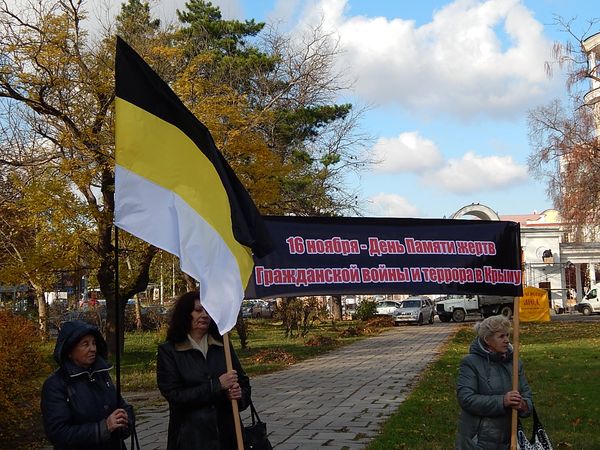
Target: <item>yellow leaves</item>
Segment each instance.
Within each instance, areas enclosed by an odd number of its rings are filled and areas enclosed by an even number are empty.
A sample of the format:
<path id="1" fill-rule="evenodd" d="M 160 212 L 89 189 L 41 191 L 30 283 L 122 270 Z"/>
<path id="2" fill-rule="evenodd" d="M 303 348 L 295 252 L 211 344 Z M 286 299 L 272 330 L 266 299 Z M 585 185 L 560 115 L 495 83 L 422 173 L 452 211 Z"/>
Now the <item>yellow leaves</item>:
<path id="1" fill-rule="evenodd" d="M 83 244 L 93 231 L 85 218 L 83 204 L 72 191 L 68 181 L 51 171 L 31 175 L 25 179 L 16 178 L 12 179 L 15 188 L 19 189 L 20 197 L 4 205 L 3 221 L 1 224 L 2 242 L 5 247 L 3 254 L 5 262 L 10 263 L 2 266 L 1 278 L 5 281 L 10 280 L 17 283 L 35 283 L 45 286 L 52 286 L 55 281 L 58 271 L 76 268 Z"/>
<path id="2" fill-rule="evenodd" d="M 276 205 L 281 197 L 279 179 L 284 178 L 292 169 L 279 159 L 267 144 L 263 136 L 258 130 L 269 116 L 253 112 L 245 97 L 226 85 L 198 76 L 203 71 L 203 67 L 212 63 L 213 55 L 206 53 L 196 56 L 179 76 L 173 87 L 178 95 L 186 105 L 210 131 L 217 146 L 224 155 L 236 174 L 248 190 L 255 202 L 263 212 L 275 212 L 265 210 Z"/>

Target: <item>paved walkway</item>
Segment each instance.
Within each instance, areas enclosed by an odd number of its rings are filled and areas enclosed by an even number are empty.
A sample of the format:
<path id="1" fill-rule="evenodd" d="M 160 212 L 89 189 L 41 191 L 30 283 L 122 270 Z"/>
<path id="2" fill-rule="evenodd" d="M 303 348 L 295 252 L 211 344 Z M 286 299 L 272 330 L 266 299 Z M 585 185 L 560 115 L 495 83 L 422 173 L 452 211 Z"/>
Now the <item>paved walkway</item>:
<path id="1" fill-rule="evenodd" d="M 321 449 L 325 448 L 355 450 L 364 448 L 378 433 L 380 427 L 405 399 L 418 375 L 437 355 L 442 345 L 457 327 L 453 323 L 443 324 L 437 322 L 431 326 L 401 326 L 313 359 L 299 363 L 276 373 L 251 378 L 253 400 L 261 419 L 266 422 L 270 440 L 276 450 L 311 449 Z M 165 449 L 168 420 L 168 410 L 165 402 L 159 402 L 156 406 L 143 408 L 137 411 L 140 445 L 143 450 Z M 242 414 L 244 423 L 249 423 L 249 411 Z"/>

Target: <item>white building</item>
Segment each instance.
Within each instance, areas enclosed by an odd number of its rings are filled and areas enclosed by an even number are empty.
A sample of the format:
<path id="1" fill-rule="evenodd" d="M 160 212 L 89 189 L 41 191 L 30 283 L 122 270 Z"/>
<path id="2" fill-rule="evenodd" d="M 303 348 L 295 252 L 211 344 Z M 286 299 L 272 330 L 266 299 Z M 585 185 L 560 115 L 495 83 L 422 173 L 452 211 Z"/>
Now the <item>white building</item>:
<path id="1" fill-rule="evenodd" d="M 463 207 L 454 213 L 451 218 L 455 219 L 471 217 L 483 220 L 501 220 L 518 222 L 520 226 L 522 255 L 524 272 L 523 285 L 548 289 L 553 307 L 557 310 L 575 304 L 575 294 L 578 301 L 587 289 L 600 277 L 595 270 L 600 260 L 600 242 L 589 242 L 578 244 L 570 243 L 567 228 L 562 224 L 559 212 L 553 209 L 537 213 L 518 215 L 499 215 L 488 206 L 474 203 Z"/>

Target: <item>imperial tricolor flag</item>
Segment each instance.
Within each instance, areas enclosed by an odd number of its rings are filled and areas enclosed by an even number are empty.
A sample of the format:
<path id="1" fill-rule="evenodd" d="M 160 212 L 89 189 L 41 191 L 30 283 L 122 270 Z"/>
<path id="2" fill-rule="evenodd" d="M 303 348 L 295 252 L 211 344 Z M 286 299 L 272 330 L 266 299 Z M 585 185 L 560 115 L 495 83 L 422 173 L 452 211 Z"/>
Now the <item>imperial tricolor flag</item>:
<path id="1" fill-rule="evenodd" d="M 253 268 L 252 251 L 258 256 L 268 253 L 272 245 L 261 216 L 249 195 L 217 148 L 208 130 L 183 104 L 167 85 L 145 62 L 138 54 L 121 39 L 117 38 L 115 70 L 116 86 L 115 138 L 116 144 L 115 195 L 115 225 L 139 238 L 179 257 L 182 270 L 200 282 L 202 302 L 222 333 L 229 331 L 235 324 L 245 289 Z"/>

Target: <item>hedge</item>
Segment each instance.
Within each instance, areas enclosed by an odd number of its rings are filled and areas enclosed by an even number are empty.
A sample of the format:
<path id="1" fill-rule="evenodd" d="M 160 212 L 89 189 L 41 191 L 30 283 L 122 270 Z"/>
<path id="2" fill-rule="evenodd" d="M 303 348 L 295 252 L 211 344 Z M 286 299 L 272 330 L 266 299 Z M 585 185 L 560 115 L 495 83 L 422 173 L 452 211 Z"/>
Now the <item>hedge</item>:
<path id="1" fill-rule="evenodd" d="M 40 339 L 35 324 L 23 317 L 17 316 L 7 310 L 0 310 L 0 366 L 0 442 L 10 448 L 8 443 L 15 443 L 34 428 L 39 427 L 40 389 L 43 378 L 48 375 L 51 369 L 48 365 L 40 349 Z"/>

